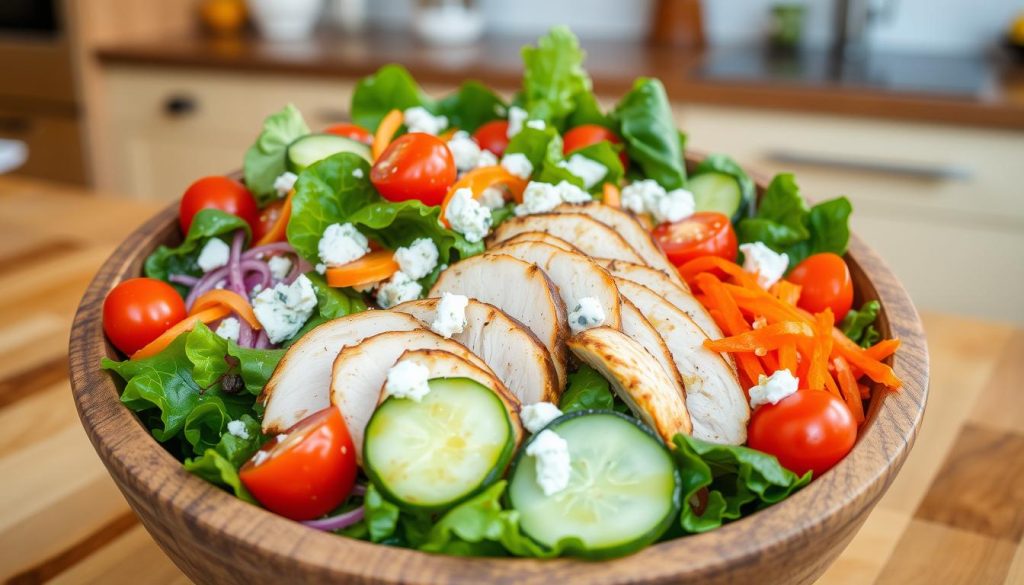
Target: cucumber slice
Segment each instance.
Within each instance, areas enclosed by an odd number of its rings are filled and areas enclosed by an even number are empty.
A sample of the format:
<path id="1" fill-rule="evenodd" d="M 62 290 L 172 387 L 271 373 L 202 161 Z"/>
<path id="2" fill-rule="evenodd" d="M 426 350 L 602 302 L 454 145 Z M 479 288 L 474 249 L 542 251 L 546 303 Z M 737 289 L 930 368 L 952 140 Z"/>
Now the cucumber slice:
<path id="1" fill-rule="evenodd" d="M 567 538 L 578 539 L 578 543 L 570 546 L 568 552 L 586 558 L 607 558 L 632 553 L 657 540 L 678 517 L 680 508 L 681 478 L 668 449 L 649 430 L 634 419 L 612 411 L 588 410 L 570 413 L 551 422 L 546 428 L 555 432 L 568 443 L 572 469 L 568 488 L 546 497 L 537 483 L 534 457 L 526 455 L 524 446 L 512 470 L 508 495 L 511 506 L 519 512 L 522 530 L 538 543 L 550 547 Z"/>
<path id="2" fill-rule="evenodd" d="M 331 134 L 311 134 L 298 138 L 287 147 L 286 160 L 288 170 L 294 173 L 299 173 L 309 166 L 334 154 L 342 152 L 351 152 L 372 163 L 370 146 L 348 138 Z"/>
<path id="3" fill-rule="evenodd" d="M 377 408 L 366 427 L 363 456 L 364 469 L 374 485 L 396 504 L 411 510 L 434 511 L 450 507 L 500 479 L 515 450 L 515 437 L 512 424 L 505 406 L 496 394 L 484 386 L 467 378 L 439 378 L 429 381 L 430 391 L 419 403 L 409 399 L 389 397 Z"/>
<path id="4" fill-rule="evenodd" d="M 739 183 L 735 178 L 727 174 L 715 172 L 706 172 L 701 174 L 691 177 L 686 187 L 694 196 L 697 211 L 714 211 L 722 213 L 733 219 L 740 210 L 743 198 Z"/>

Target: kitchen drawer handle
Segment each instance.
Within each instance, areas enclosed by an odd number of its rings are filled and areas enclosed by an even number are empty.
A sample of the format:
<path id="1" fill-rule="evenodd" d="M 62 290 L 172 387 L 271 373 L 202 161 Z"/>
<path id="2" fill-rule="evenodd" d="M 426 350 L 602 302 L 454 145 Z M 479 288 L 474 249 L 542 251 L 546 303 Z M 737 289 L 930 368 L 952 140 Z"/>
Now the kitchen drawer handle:
<path id="1" fill-rule="evenodd" d="M 174 117 L 181 117 L 195 112 L 198 108 L 197 102 L 192 96 L 184 95 L 171 95 L 166 100 L 164 104 L 164 110 L 167 115 Z"/>
<path id="2" fill-rule="evenodd" d="M 813 154 L 784 150 L 772 150 L 767 153 L 768 160 L 780 164 L 794 164 L 836 169 L 886 174 L 903 177 L 937 181 L 947 180 L 968 181 L 974 177 L 971 169 L 955 165 L 941 165 L 935 164 L 842 158 L 836 156 Z"/>

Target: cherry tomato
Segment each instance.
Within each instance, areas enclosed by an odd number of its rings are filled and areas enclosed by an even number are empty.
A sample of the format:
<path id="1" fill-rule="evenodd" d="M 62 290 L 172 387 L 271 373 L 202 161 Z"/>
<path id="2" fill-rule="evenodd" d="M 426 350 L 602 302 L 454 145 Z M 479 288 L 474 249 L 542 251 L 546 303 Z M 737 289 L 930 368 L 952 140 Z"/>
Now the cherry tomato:
<path id="1" fill-rule="evenodd" d="M 697 257 L 711 255 L 721 257 L 730 261 L 735 261 L 738 249 L 737 238 L 729 218 L 723 214 L 716 212 L 698 212 L 678 222 L 661 224 L 653 230 L 653 235 L 667 255 L 670 261 L 679 266 Z"/>
<path id="2" fill-rule="evenodd" d="M 334 509 L 348 497 L 354 485 L 357 472 L 356 454 L 350 434 L 339 410 L 331 406 L 300 421 L 287 432 L 285 437 L 272 439 L 249 461 L 244 464 L 239 473 L 241 481 L 257 500 L 269 510 L 293 520 L 307 520 L 319 517 Z"/>
<path id="3" fill-rule="evenodd" d="M 841 321 L 853 305 L 853 288 L 851 275 L 848 267 L 841 257 L 833 253 L 820 253 L 808 257 L 797 265 L 786 278 L 790 281 L 803 287 L 797 305 L 814 314 L 831 307 L 837 321 Z"/>
<path id="4" fill-rule="evenodd" d="M 816 477 L 832 467 L 846 455 L 854 445 L 857 434 L 856 422 L 844 402 L 828 392 L 819 390 L 802 390 L 785 398 L 776 404 L 766 404 L 759 407 L 753 413 L 748 429 L 748 447 L 776 456 L 783 466 L 801 475 L 810 469 Z"/>
<path id="5" fill-rule="evenodd" d="M 563 153 L 567 155 L 572 152 L 581 148 L 603 141 L 607 141 L 613 144 L 622 144 L 621 139 L 611 131 L 602 126 L 594 124 L 584 124 L 567 131 L 563 138 Z M 628 158 L 624 150 L 619 153 L 619 156 L 624 168 L 628 168 Z"/>
<path id="6" fill-rule="evenodd" d="M 172 326 L 186 318 L 187 313 L 183 299 L 173 287 L 160 280 L 149 278 L 133 278 L 120 283 L 109 292 L 104 301 L 102 315 L 104 331 L 114 346 L 126 354 L 130 355 L 150 343 Z"/>
<path id="7" fill-rule="evenodd" d="M 258 241 L 273 228 L 281 214 L 285 201 L 282 199 L 273 202 L 260 210 L 258 222 L 254 230 L 254 236 L 253 241 Z"/>
<path id="8" fill-rule="evenodd" d="M 473 137 L 480 147 L 489 151 L 499 157 L 503 155 L 509 143 L 508 135 L 508 122 L 504 120 L 494 120 L 481 126 L 473 133 Z"/>
<path id="9" fill-rule="evenodd" d="M 387 200 L 396 202 L 417 199 L 427 205 L 440 205 L 450 187 L 456 179 L 457 171 L 452 155 L 446 144 L 436 137 L 425 133 L 408 133 L 394 140 L 384 151 L 371 169 L 371 181 L 382 196 Z"/>
<path id="10" fill-rule="evenodd" d="M 188 187 L 183 196 L 179 207 L 180 223 L 183 232 L 187 233 L 194 217 L 201 209 L 214 208 L 236 215 L 249 224 L 255 234 L 259 219 L 259 211 L 256 201 L 248 189 L 238 181 L 222 176 L 208 176 L 198 180 Z"/>
<path id="11" fill-rule="evenodd" d="M 349 138 L 365 144 L 371 144 L 373 140 L 373 136 L 368 130 L 358 125 L 350 123 L 340 123 L 329 126 L 323 130 L 326 133 L 332 134 Z"/>

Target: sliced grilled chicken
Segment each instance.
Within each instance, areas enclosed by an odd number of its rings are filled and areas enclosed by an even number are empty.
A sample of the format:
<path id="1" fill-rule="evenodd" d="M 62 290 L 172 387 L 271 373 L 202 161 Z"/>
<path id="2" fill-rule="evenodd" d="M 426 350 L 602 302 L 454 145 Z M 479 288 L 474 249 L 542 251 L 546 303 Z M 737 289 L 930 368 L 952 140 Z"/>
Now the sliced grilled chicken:
<path id="1" fill-rule="evenodd" d="M 464 295 L 495 306 L 522 323 L 532 331 L 551 354 L 560 388 L 565 386 L 567 353 L 565 342 L 569 333 L 565 306 L 556 288 L 541 268 L 514 257 L 501 254 L 490 254 L 470 257 L 451 266 L 442 273 L 430 292 L 430 297 L 439 297 L 444 292 Z"/>
<path id="2" fill-rule="evenodd" d="M 568 344 L 573 353 L 581 360 L 597 370 L 608 380 L 616 392 L 638 417 L 651 427 L 668 443 L 676 433 L 689 435 L 693 429 L 685 402 L 669 376 L 654 357 L 637 342 L 624 333 L 604 326 L 584 330 L 569 339 Z"/>
<path id="3" fill-rule="evenodd" d="M 537 242 L 521 242 L 517 243 L 503 243 L 492 252 L 518 258 L 541 268 L 556 287 L 568 311 L 572 312 L 582 298 L 592 297 L 597 299 L 605 313 L 604 325 L 617 329 L 621 329 L 621 303 L 614 279 L 605 269 L 586 256 L 578 253 L 568 252 L 549 244 Z"/>
<path id="4" fill-rule="evenodd" d="M 750 413 L 745 394 L 734 371 L 719 354 L 704 347 L 702 342 L 708 337 L 684 312 L 645 286 L 621 279 L 618 283 L 621 294 L 635 304 L 665 340 L 683 380 L 686 392 L 686 404 L 693 423 L 693 436 L 712 442 L 737 445 L 746 442 L 746 428 Z"/>
<path id="5" fill-rule="evenodd" d="M 421 324 L 415 319 L 403 313 L 373 310 L 354 314 L 325 323 L 307 333 L 287 350 L 265 387 L 259 400 L 266 407 L 262 425 L 264 434 L 271 435 L 282 433 L 307 416 L 330 405 L 331 367 L 338 354 L 344 347 L 360 343 L 363 339 L 387 331 L 409 331 L 421 328 Z"/>
<path id="6" fill-rule="evenodd" d="M 585 254 L 595 258 L 606 258 L 623 260 L 643 264 L 643 260 L 635 250 L 612 228 L 586 215 L 577 213 L 545 213 L 511 218 L 502 223 L 490 238 L 490 245 L 495 245 L 523 232 L 539 231 L 559 238 L 578 248 Z"/>
<path id="7" fill-rule="evenodd" d="M 406 350 L 399 358 L 396 363 L 400 362 L 411 361 L 425 367 L 430 371 L 429 379 L 442 378 L 468 378 L 486 387 L 496 394 L 505 406 L 511 420 L 517 445 L 521 443 L 524 434 L 519 414 L 520 402 L 495 375 L 476 366 L 465 359 L 448 351 L 428 349 Z M 378 401 L 384 401 L 385 396 L 382 388 Z"/>
<path id="8" fill-rule="evenodd" d="M 512 393 L 524 404 L 544 401 L 557 403 L 561 388 L 550 353 L 530 329 L 495 306 L 470 298 L 465 311 L 466 325 L 462 332 L 455 334 L 450 338 L 461 343 L 484 361 Z M 429 328 L 435 318 L 439 299 L 434 298 L 411 301 L 395 306 L 392 310 L 406 313 L 414 317 Z"/>
<path id="9" fill-rule="evenodd" d="M 606 205 L 597 201 L 583 204 L 562 204 L 553 211 L 557 213 L 569 213 L 586 215 L 609 226 L 623 238 L 639 255 L 643 259 L 643 263 L 662 272 L 676 283 L 683 283 L 676 269 L 653 238 L 651 232 L 646 228 L 630 213 L 619 208 Z"/>
<path id="10" fill-rule="evenodd" d="M 492 372 L 483 361 L 458 342 L 446 339 L 424 328 L 410 331 L 380 333 L 366 339 L 358 345 L 345 347 L 337 356 L 332 366 L 330 388 L 330 402 L 341 411 L 358 453 L 361 454 L 365 428 L 377 404 L 389 370 L 405 351 L 420 349 L 443 350 L 465 360 L 485 372 L 493 376 Z"/>
<path id="11" fill-rule="evenodd" d="M 501 242 L 493 242 L 493 249 L 505 244 L 525 242 L 539 242 L 548 244 L 570 252 L 583 253 L 580 249 L 558 237 L 544 232 L 533 231 L 522 232 L 508 239 Z"/>
<path id="12" fill-rule="evenodd" d="M 681 374 L 675 364 L 673 357 L 664 340 L 658 332 L 650 322 L 630 300 L 622 298 L 622 331 L 636 341 L 654 357 L 673 381 L 674 387 L 681 396 L 685 396 L 685 388 Z"/>
<path id="13" fill-rule="evenodd" d="M 660 271 L 644 266 L 616 260 L 596 260 L 601 264 L 614 276 L 635 282 L 647 287 L 687 314 L 702 330 L 710 339 L 721 339 L 724 335 L 720 328 L 708 311 L 689 290 L 685 283 L 680 285 L 669 279 Z M 722 354 L 732 369 L 736 372 L 736 365 L 733 356 L 729 354 Z"/>

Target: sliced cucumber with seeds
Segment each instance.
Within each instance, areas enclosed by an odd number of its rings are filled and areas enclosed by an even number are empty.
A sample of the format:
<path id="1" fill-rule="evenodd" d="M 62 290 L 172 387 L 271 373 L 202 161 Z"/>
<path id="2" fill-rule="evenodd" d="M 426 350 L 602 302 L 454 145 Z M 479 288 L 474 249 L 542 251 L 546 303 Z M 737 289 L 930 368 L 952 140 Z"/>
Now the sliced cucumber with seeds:
<path id="1" fill-rule="evenodd" d="M 733 177 L 727 174 L 715 172 L 705 172 L 690 178 L 686 187 L 694 196 L 696 211 L 714 211 L 722 213 L 733 220 L 740 210 L 743 200 L 742 192 L 738 181 Z"/>
<path id="2" fill-rule="evenodd" d="M 370 146 L 346 137 L 329 134 L 311 134 L 298 138 L 287 147 L 286 160 L 288 170 L 298 174 L 309 166 L 332 155 L 342 152 L 354 153 L 371 163 L 371 155 Z"/>
<path id="3" fill-rule="evenodd" d="M 511 506 L 519 512 L 522 530 L 540 544 L 551 547 L 563 539 L 576 539 L 582 546 L 572 544 L 567 552 L 587 558 L 607 558 L 632 553 L 657 540 L 678 517 L 680 506 L 680 475 L 668 450 L 652 432 L 634 419 L 612 411 L 587 410 L 566 414 L 545 427 L 556 433 L 568 443 L 572 469 L 568 488 L 547 497 L 537 484 L 536 459 L 526 454 L 525 445 L 512 469 L 508 495 Z"/>
<path id="4" fill-rule="evenodd" d="M 388 397 L 374 412 L 365 431 L 363 454 L 364 469 L 375 486 L 387 497 L 406 509 L 430 511 L 443 509 L 473 495 L 502 477 L 514 453 L 515 439 L 512 422 L 504 404 L 496 394 L 485 386 L 466 378 L 440 378 L 429 381 L 430 392 L 418 402 L 404 398 Z"/>

